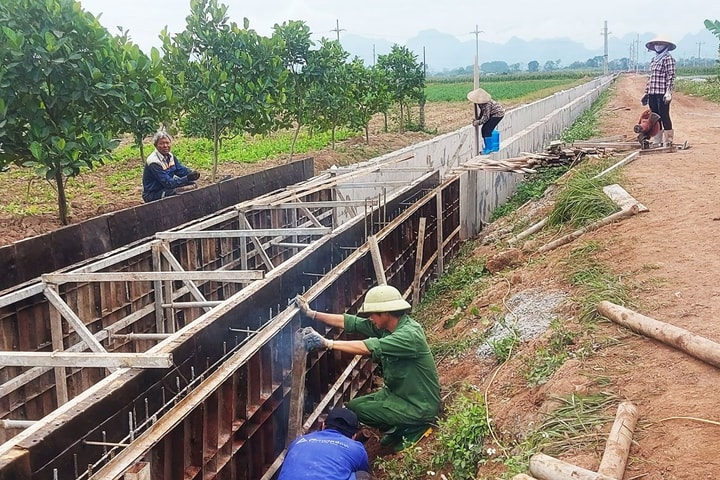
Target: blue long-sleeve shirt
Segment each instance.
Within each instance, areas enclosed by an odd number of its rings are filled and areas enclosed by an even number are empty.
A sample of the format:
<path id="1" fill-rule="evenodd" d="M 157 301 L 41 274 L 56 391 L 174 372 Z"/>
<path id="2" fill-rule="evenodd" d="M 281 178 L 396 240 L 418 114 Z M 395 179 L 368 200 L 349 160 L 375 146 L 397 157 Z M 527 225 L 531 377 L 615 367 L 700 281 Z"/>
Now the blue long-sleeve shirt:
<path id="1" fill-rule="evenodd" d="M 166 157 L 156 150 L 146 159 L 143 175 L 143 197 L 150 196 L 154 193 L 175 188 L 189 184 L 187 177 L 189 169 L 185 166 L 170 152 Z"/>

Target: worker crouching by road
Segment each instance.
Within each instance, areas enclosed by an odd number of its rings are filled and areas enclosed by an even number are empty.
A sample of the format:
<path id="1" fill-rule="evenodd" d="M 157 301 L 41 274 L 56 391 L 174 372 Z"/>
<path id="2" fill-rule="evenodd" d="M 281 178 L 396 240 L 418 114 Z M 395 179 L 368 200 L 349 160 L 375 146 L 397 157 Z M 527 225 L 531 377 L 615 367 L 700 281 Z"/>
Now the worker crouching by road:
<path id="1" fill-rule="evenodd" d="M 337 407 L 332 409 L 323 423 L 321 430 L 309 433 L 297 438 L 290 444 L 277 480 L 300 480 L 307 479 L 320 480 L 324 479 L 329 480 L 345 479 L 354 480 L 371 480 L 368 455 L 362 443 L 355 440 L 359 428 L 357 415 L 349 409 Z"/>
<path id="2" fill-rule="evenodd" d="M 377 428 L 385 434 L 380 441 L 382 445 L 395 445 L 397 451 L 417 441 L 428 430 L 438 414 L 440 406 L 440 385 L 437 369 L 422 326 L 408 315 L 411 306 L 393 286 L 382 285 L 370 288 L 358 313 L 367 317 L 345 314 L 324 313 L 312 310 L 302 296 L 295 297 L 297 305 L 306 316 L 332 327 L 342 328 L 349 333 L 357 333 L 369 337 L 363 340 L 337 340 L 327 339 L 310 327 L 304 329 L 303 336 L 307 350 L 323 349 L 338 350 L 349 354 L 369 356 L 381 364 L 384 386 L 378 391 L 353 399 L 347 403 L 347 407 L 358 415 L 360 422 L 368 426 Z"/>
<path id="3" fill-rule="evenodd" d="M 497 102 L 493 101 L 489 93 L 481 88 L 477 88 L 467 94 L 467 99 L 475 105 L 474 119 L 472 123 L 476 127 L 481 126 L 481 136 L 483 137 L 484 145 L 483 154 L 487 154 L 494 151 L 491 145 L 491 139 L 493 131 L 504 117 L 505 112 L 502 106 Z"/>

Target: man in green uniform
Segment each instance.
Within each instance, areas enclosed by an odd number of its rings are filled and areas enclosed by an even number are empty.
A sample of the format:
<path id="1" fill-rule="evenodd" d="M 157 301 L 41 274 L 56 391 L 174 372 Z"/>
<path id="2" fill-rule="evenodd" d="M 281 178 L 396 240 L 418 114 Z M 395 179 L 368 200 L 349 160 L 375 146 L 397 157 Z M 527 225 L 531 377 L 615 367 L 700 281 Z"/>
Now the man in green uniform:
<path id="1" fill-rule="evenodd" d="M 422 327 L 406 313 L 412 308 L 395 287 L 382 285 L 370 289 L 358 313 L 368 318 L 349 314 L 337 314 L 313 311 L 301 295 L 296 298 L 297 305 L 305 315 L 332 327 L 342 328 L 349 333 L 357 333 L 370 337 L 364 340 L 334 340 L 325 338 L 311 327 L 306 327 L 303 333 L 306 346 L 309 350 L 319 349 L 338 350 L 351 354 L 371 356 L 374 361 L 380 361 L 385 385 L 376 392 L 349 401 L 347 407 L 355 412 L 363 424 L 380 429 L 385 434 L 381 443 L 387 446 L 401 442 L 413 443 L 425 433 L 438 414 L 440 403 L 440 385 L 436 366 Z"/>

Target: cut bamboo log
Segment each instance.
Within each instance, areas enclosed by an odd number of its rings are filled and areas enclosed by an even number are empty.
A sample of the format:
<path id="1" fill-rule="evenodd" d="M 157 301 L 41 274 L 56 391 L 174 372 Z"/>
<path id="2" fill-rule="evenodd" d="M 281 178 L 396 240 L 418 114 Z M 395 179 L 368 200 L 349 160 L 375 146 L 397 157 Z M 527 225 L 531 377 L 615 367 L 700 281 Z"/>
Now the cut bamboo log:
<path id="1" fill-rule="evenodd" d="M 618 184 L 614 184 L 603 187 L 603 192 L 621 209 L 627 209 L 634 205 L 638 205 L 638 212 L 645 212 L 650 210 L 647 207 L 640 203 Z"/>
<path id="2" fill-rule="evenodd" d="M 541 253 L 546 252 L 571 242 L 583 235 L 584 233 L 595 230 L 601 227 L 629 217 L 637 214 L 639 210 L 637 205 L 635 205 L 629 209 L 622 210 L 602 219 L 587 226 L 579 229 L 563 237 L 544 245 L 537 250 Z"/>
<path id="3" fill-rule="evenodd" d="M 616 480 L 615 478 L 585 469 L 544 454 L 540 453 L 533 455 L 530 460 L 530 472 L 537 480 Z"/>
<path id="4" fill-rule="evenodd" d="M 619 479 L 623 478 L 638 414 L 637 409 L 631 402 L 622 402 L 618 407 L 616 418 L 608 438 L 602 459 L 598 469 L 598 473 Z"/>
<path id="5" fill-rule="evenodd" d="M 598 312 L 607 318 L 636 332 L 660 341 L 707 363 L 716 367 L 720 367 L 720 344 L 694 334 L 689 331 L 643 315 L 608 301 L 601 301 L 597 307 Z"/>
<path id="6" fill-rule="evenodd" d="M 522 474 L 518 474 L 513 477 L 512 476 L 512 480 L 536 480 L 535 478 L 525 474 L 520 473 Z"/>

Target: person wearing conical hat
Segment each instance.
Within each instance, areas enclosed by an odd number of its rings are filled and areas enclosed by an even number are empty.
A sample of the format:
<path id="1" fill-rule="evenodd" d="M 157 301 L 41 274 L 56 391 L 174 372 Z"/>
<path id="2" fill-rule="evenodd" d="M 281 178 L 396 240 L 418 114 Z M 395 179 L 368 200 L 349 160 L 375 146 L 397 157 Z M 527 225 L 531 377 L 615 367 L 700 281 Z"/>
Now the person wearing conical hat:
<path id="1" fill-rule="evenodd" d="M 505 112 L 502 106 L 497 102 L 492 100 L 490 94 L 480 87 L 471 91 L 467 95 L 467 99 L 475 105 L 474 119 L 472 123 L 475 126 L 481 126 L 481 133 L 484 143 L 483 155 L 489 153 L 493 150 L 490 147 L 490 139 L 495 128 L 504 117 Z"/>
<path id="2" fill-rule="evenodd" d="M 676 48 L 675 44 L 663 37 L 657 37 L 646 43 L 646 48 L 650 51 L 654 51 L 655 55 L 650 63 L 648 80 L 641 103 L 649 106 L 650 110 L 660 116 L 661 131 L 653 139 L 653 145 L 658 146 L 672 146 L 674 139 L 674 134 L 672 122 L 670 115 L 670 106 L 675 80 L 675 67 L 676 63 L 670 52 Z"/>

